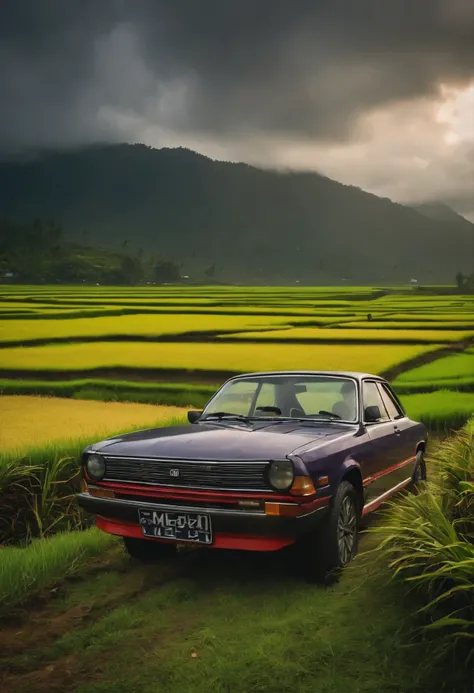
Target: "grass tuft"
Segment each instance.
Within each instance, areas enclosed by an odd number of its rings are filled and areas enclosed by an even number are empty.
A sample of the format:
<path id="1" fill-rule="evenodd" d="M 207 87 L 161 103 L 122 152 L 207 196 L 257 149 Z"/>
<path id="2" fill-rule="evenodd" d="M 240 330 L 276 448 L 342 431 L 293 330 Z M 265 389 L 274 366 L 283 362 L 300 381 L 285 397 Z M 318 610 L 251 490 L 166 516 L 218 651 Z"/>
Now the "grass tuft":
<path id="1" fill-rule="evenodd" d="M 34 592 L 54 585 L 61 580 L 77 571 L 85 559 L 101 554 L 114 541 L 114 537 L 101 532 L 94 527 L 81 532 L 71 532 L 59 533 L 46 539 L 35 539 L 27 547 L 6 547 L 0 548 L 0 611 L 18 604 L 26 597 L 30 597 Z"/>
<path id="2" fill-rule="evenodd" d="M 440 657 L 455 653 L 460 648 L 467 661 L 474 659 L 474 433 L 467 428 L 439 447 L 429 465 L 433 480 L 417 495 L 408 495 L 392 503 L 382 515 L 382 522 L 371 530 L 381 541 L 376 550 L 382 557 L 393 577 L 401 581 L 423 601 L 418 613 L 425 619 L 422 629 L 429 634 L 434 633 L 433 656 Z"/>

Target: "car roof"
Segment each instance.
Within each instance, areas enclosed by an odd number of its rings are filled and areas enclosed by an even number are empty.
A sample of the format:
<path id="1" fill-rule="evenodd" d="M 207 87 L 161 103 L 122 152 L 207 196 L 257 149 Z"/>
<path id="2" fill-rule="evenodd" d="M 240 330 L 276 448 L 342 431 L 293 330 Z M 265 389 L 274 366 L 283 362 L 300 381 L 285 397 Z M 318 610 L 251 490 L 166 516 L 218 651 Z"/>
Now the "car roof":
<path id="1" fill-rule="evenodd" d="M 290 375 L 300 375 L 315 376 L 317 375 L 342 377 L 354 379 L 360 381 L 366 378 L 369 378 L 384 381 L 385 379 L 380 376 L 363 372 L 349 371 L 310 370 L 282 370 L 280 371 L 268 371 L 244 373 L 234 376 L 230 379 L 235 379 L 248 377 L 267 376 Z"/>

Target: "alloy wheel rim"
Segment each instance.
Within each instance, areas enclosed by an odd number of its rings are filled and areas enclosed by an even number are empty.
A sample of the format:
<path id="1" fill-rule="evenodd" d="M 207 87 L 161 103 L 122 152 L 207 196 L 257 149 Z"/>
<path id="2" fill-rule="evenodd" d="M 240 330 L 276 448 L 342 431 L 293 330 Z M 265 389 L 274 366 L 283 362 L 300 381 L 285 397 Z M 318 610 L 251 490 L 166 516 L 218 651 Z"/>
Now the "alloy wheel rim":
<path id="1" fill-rule="evenodd" d="M 337 533 L 339 556 L 341 564 L 345 565 L 350 562 L 353 554 L 356 536 L 357 526 L 357 521 L 355 505 L 351 497 L 346 496 L 342 502 L 338 520 Z"/>

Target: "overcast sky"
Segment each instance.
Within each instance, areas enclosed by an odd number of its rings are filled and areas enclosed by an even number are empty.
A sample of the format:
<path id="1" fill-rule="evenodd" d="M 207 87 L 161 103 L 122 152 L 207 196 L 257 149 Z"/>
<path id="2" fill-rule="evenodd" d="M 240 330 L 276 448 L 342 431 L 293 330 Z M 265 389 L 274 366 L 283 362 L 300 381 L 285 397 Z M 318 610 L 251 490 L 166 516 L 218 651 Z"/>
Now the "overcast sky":
<path id="1" fill-rule="evenodd" d="M 402 202 L 443 199 L 474 220 L 474 0 L 0 0 L 0 154 L 7 157 L 41 149 L 107 141 L 143 142 L 152 146 L 187 146 L 216 158 L 241 160 L 264 166 L 313 170 Z"/>

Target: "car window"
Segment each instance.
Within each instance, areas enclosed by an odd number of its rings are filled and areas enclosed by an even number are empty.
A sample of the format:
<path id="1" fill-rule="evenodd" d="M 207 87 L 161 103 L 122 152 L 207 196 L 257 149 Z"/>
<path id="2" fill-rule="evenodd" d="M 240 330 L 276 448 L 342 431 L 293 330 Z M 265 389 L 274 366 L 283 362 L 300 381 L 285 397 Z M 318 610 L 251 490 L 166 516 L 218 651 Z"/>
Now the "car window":
<path id="1" fill-rule="evenodd" d="M 263 383 L 261 387 L 255 403 L 255 410 L 259 407 L 266 406 L 276 406 L 276 387 L 274 383 Z M 260 412 L 255 412 L 258 414 Z"/>
<path id="2" fill-rule="evenodd" d="M 278 407 L 283 417 L 305 417 L 320 420 L 324 418 L 331 421 L 343 420 L 349 422 L 356 422 L 358 413 L 358 395 L 356 381 L 350 378 L 319 375 L 263 375 L 250 378 L 233 379 L 227 382 L 216 394 L 205 409 L 204 417 L 215 412 L 225 412 L 229 414 L 263 417 L 279 415 L 277 412 L 263 412 L 257 407 Z"/>
<path id="3" fill-rule="evenodd" d="M 210 412 L 220 410 L 243 415 L 247 415 L 251 406 L 255 394 L 256 384 L 250 381 L 243 380 L 234 382 L 231 387 L 225 388 L 218 396 L 218 402 L 210 410 Z"/>
<path id="4" fill-rule="evenodd" d="M 306 383 L 306 391 L 296 395 L 299 405 L 306 415 L 317 414 L 320 410 L 337 414 L 343 419 L 349 421 L 355 421 L 357 414 L 357 392 L 355 383 L 348 381 L 344 381 L 343 393 L 341 393 L 341 381 L 336 379 L 323 382 L 313 382 Z"/>
<path id="5" fill-rule="evenodd" d="M 391 419 L 395 419 L 399 418 L 404 415 L 399 409 L 398 405 L 394 400 L 391 394 L 383 383 L 378 383 L 378 384 L 382 398 L 389 416 Z"/>
<path id="6" fill-rule="evenodd" d="M 363 386 L 363 402 L 364 412 L 367 407 L 371 407 L 375 406 L 379 408 L 380 412 L 381 420 L 390 420 L 376 383 L 372 381 L 364 381 Z"/>
<path id="7" fill-rule="evenodd" d="M 400 417 L 407 415 L 402 404 L 399 399 L 397 395 L 392 388 L 389 383 L 383 383 L 384 388 L 390 397 L 397 409 Z"/>

